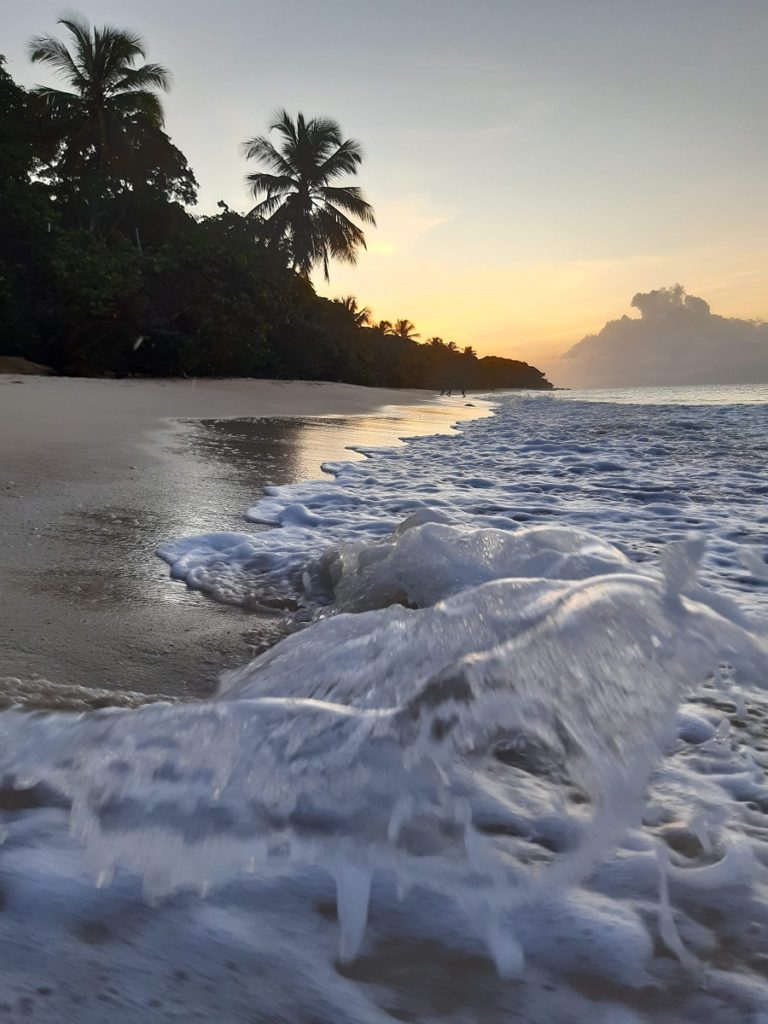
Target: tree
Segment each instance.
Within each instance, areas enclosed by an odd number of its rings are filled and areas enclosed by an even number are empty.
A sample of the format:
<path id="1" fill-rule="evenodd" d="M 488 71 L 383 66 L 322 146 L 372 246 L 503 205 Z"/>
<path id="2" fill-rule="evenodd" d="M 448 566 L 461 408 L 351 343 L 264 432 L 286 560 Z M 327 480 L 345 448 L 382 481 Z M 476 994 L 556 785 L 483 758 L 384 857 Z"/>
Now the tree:
<path id="1" fill-rule="evenodd" d="M 396 336 L 410 340 L 414 340 L 420 336 L 415 330 L 415 326 L 409 319 L 400 319 L 395 321 L 392 327 L 392 333 Z"/>
<path id="2" fill-rule="evenodd" d="M 356 299 L 352 296 L 345 296 L 347 297 L 337 298 L 332 301 L 344 307 L 351 315 L 355 326 L 359 327 L 368 326 L 371 322 L 371 310 L 367 307 L 359 307 Z"/>
<path id="3" fill-rule="evenodd" d="M 472 346 L 468 345 L 463 348 L 462 353 L 466 359 L 476 359 L 477 357 L 476 352 Z"/>
<path id="4" fill-rule="evenodd" d="M 137 33 L 107 26 L 93 29 L 84 18 L 73 14 L 58 21 L 69 32 L 71 49 L 55 36 L 43 35 L 32 38 L 29 47 L 31 61 L 48 65 L 70 86 L 71 91 L 39 86 L 33 91 L 46 105 L 55 151 L 50 164 L 60 192 L 71 192 L 85 196 L 90 231 L 97 231 L 104 200 L 126 188 L 154 182 L 158 187 L 175 188 L 187 202 L 194 197 L 194 179 L 183 157 L 163 132 L 163 109 L 156 90 L 168 91 L 170 80 L 169 70 L 158 64 L 137 62 L 146 58 L 145 41 Z M 187 180 L 175 186 L 170 184 L 168 178 Z"/>
<path id="5" fill-rule="evenodd" d="M 356 262 L 358 249 L 366 247 L 364 232 L 352 219 L 375 226 L 373 210 L 357 186 L 329 184 L 344 175 L 356 174 L 362 159 L 361 145 L 353 139 L 344 139 L 338 122 L 324 117 L 306 119 L 300 112 L 295 122 L 285 110 L 280 110 L 270 128 L 281 137 L 279 149 L 267 136 L 257 136 L 244 143 L 245 158 L 259 161 L 270 170 L 250 173 L 246 178 L 255 199 L 263 197 L 252 213 L 264 218 L 271 235 L 276 240 L 288 239 L 294 269 L 307 278 L 315 265 L 321 264 L 325 278 L 329 281 L 329 261 L 334 258 L 352 264 Z"/>
<path id="6" fill-rule="evenodd" d="M 12 182 L 26 182 L 32 167 L 35 155 L 34 146 L 36 139 L 36 124 L 31 114 L 28 94 L 12 78 L 5 69 L 5 57 L 0 54 L 0 186 L 6 187 Z"/>
<path id="7" fill-rule="evenodd" d="M 541 371 L 517 361 L 496 358 L 472 359 L 436 338 L 422 345 L 410 320 L 381 321 L 369 330 L 360 329 L 371 315 L 351 295 L 334 301 L 317 295 L 305 272 L 297 274 L 296 237 L 286 229 L 275 242 L 274 226 L 257 211 L 242 216 L 221 203 L 215 216 L 193 217 L 184 208 L 197 186 L 185 159 L 164 132 L 156 91 L 168 83 L 165 69 L 139 63 L 144 51 L 139 37 L 110 28 L 93 29 L 75 16 L 63 22 L 74 43 L 46 37 L 34 41 L 33 56 L 66 76 L 72 92 L 43 88 L 31 94 L 14 82 L 0 59 L 0 353 L 23 356 L 64 373 L 126 375 L 249 375 L 326 380 L 395 387 L 441 387 L 451 379 L 476 387 L 551 387 Z M 344 217 L 351 211 L 332 197 L 340 193 L 360 198 L 358 190 L 332 186 L 345 162 L 354 172 L 360 151 L 333 126 L 334 142 L 314 172 L 307 157 L 317 157 L 317 149 L 299 149 L 293 154 L 304 181 L 325 182 L 318 232 L 331 216 L 329 205 Z M 298 139 L 310 133 L 301 118 L 294 127 Z M 333 255 L 331 243 L 323 243 L 326 263 Z"/>

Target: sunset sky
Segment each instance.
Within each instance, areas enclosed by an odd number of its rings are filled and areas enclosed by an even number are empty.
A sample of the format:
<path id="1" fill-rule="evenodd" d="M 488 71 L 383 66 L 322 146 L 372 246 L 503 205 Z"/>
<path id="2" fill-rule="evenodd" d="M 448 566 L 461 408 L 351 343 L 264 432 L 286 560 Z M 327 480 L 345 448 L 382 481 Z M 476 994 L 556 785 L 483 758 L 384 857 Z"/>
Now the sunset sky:
<path id="1" fill-rule="evenodd" d="M 75 6 L 91 20 L 135 28 L 147 38 L 150 58 L 170 67 L 175 86 L 166 100 L 167 130 L 191 162 L 200 183 L 200 211 L 213 211 L 219 198 L 242 211 L 249 207 L 239 142 L 265 129 L 275 108 L 334 116 L 367 153 L 359 180 L 375 207 L 379 223 L 357 267 L 334 266 L 330 288 L 318 280 L 318 289 L 329 295 L 353 294 L 379 318 L 410 317 L 424 338 L 435 333 L 478 350 L 527 359 L 542 366 L 590 331 L 627 312 L 632 294 L 680 282 L 724 316 L 768 318 L 768 125 L 768 2 L 759 0 L 401 0 L 373 3 L 344 0 L 219 0 L 84 1 Z M 51 80 L 48 71 L 28 64 L 25 43 L 33 33 L 51 31 L 68 5 L 48 0 L 2 0 L 3 50 L 12 76 L 24 84 Z"/>

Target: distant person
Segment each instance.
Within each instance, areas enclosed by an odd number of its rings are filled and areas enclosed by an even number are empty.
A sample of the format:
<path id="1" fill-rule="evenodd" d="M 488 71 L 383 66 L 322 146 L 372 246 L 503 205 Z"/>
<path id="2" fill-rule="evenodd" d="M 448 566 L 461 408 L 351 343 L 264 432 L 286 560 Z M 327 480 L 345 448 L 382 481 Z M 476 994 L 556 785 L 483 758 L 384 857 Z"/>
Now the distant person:
<path id="1" fill-rule="evenodd" d="M 466 398 L 466 390 L 467 389 L 463 388 L 461 390 L 462 397 L 465 398 Z"/>

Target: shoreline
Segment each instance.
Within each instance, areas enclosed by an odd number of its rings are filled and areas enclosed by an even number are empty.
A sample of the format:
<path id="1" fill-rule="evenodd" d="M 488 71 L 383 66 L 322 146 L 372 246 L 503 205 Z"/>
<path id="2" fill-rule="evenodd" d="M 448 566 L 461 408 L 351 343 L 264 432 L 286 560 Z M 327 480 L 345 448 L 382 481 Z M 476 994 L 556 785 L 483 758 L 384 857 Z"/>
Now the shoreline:
<path id="1" fill-rule="evenodd" d="M 437 400 L 431 392 L 405 392 L 309 382 L 209 381 L 202 383 L 27 377 L 0 377 L 0 589 L 4 598 L 4 628 L 0 637 L 0 702 L 50 707 L 68 703 L 66 687 L 86 688 L 99 702 L 140 699 L 141 694 L 182 700 L 210 695 L 221 671 L 237 666 L 282 636 L 282 618 L 218 605 L 169 578 L 167 566 L 154 554 L 157 545 L 178 536 L 217 530 L 258 531 L 241 517 L 266 485 L 322 478 L 321 462 L 361 459 L 345 446 L 383 447 L 398 444 L 401 437 L 450 431 L 452 423 L 486 413 L 487 405 L 474 399 Z"/>

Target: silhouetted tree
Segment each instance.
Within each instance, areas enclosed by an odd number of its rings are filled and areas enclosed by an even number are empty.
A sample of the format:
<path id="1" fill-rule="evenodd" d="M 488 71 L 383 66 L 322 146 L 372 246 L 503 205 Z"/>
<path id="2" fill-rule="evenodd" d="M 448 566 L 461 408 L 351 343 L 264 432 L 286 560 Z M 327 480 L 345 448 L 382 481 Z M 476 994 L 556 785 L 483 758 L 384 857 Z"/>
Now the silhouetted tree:
<path id="1" fill-rule="evenodd" d="M 356 299 L 352 295 L 334 299 L 334 302 L 344 307 L 350 314 L 356 327 L 368 326 L 371 322 L 372 317 L 370 307 L 359 307 Z"/>
<path id="2" fill-rule="evenodd" d="M 550 387 L 540 370 L 518 361 L 488 357 L 477 361 L 436 337 L 422 345 L 410 320 L 362 328 L 369 313 L 351 296 L 335 301 L 318 296 L 306 276 L 295 272 L 296 254 L 289 231 L 278 241 L 258 211 L 242 216 L 222 203 L 214 216 L 192 217 L 180 203 L 196 183 L 187 163 L 151 117 L 153 65 L 134 68 L 143 43 L 114 29 L 90 29 L 81 19 L 69 18 L 64 22 L 75 42 L 70 49 L 51 37 L 36 41 L 36 54 L 69 76 L 74 92 L 31 94 L 15 83 L 0 61 L 0 354 L 21 355 L 68 374 L 261 376 L 330 380 L 394 387 Z M 89 82 L 102 83 L 95 98 L 89 91 Z M 54 124 L 53 149 L 45 131 Z M 98 221 L 99 230 L 87 231 L 83 225 Z M 326 158 L 332 165 L 340 143 Z"/>
<path id="3" fill-rule="evenodd" d="M 31 110 L 31 99 L 23 88 L 17 85 L 5 69 L 5 57 L 0 54 L 0 187 L 4 189 L 12 182 L 23 182 L 27 180 L 36 155 L 35 146 L 39 134 L 35 118 Z"/>
<path id="4" fill-rule="evenodd" d="M 264 197 L 253 210 L 263 218 L 273 238 L 288 240 L 294 268 L 304 277 L 309 277 L 314 265 L 321 264 L 325 278 L 329 280 L 329 263 L 332 258 L 355 264 L 358 249 L 366 246 L 364 233 L 351 217 L 365 224 L 375 225 L 373 210 L 357 186 L 329 184 L 344 175 L 356 174 L 362 159 L 362 150 L 357 140 L 343 139 L 340 126 L 333 120 L 323 117 L 306 120 L 300 112 L 295 122 L 285 110 L 280 110 L 270 128 L 281 136 L 279 149 L 267 136 L 256 136 L 243 144 L 246 158 L 258 160 L 270 170 L 250 173 L 246 179 L 255 198 Z"/>
<path id="5" fill-rule="evenodd" d="M 392 326 L 391 333 L 398 337 L 410 340 L 416 340 L 419 336 L 415 329 L 415 325 L 410 320 L 404 319 L 397 319 Z"/>
<path id="6" fill-rule="evenodd" d="M 184 200 L 193 202 L 196 183 L 182 155 L 163 132 L 163 110 L 156 91 L 169 89 L 170 74 L 161 64 L 137 63 L 147 56 L 143 39 L 132 31 L 108 27 L 96 28 L 77 14 L 59 20 L 69 34 L 71 48 L 53 35 L 40 35 L 29 43 L 31 61 L 49 65 L 70 87 L 69 91 L 40 86 L 33 92 L 45 103 L 55 149 L 50 164 L 61 192 L 70 189 L 85 196 L 88 210 L 88 227 L 92 232 L 97 230 L 104 200 L 127 183 L 134 187 L 152 180 L 160 191 L 174 190 L 173 179 L 181 179 L 179 186 Z"/>

